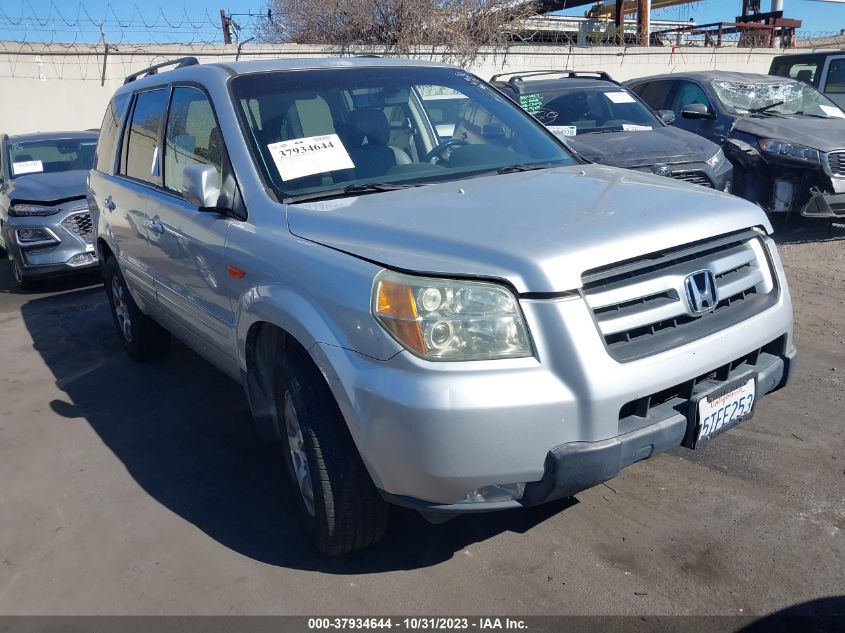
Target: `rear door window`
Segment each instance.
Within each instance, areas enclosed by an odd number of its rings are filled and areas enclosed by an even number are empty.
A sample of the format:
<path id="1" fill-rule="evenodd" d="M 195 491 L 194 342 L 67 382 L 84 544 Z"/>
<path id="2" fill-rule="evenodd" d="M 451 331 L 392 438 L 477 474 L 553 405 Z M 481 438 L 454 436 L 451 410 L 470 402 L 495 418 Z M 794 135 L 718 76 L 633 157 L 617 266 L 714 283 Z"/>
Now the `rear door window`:
<path id="1" fill-rule="evenodd" d="M 184 168 L 194 165 L 208 165 L 214 167 L 222 183 L 224 155 L 225 151 L 222 136 L 209 99 L 203 91 L 192 87 L 176 87 L 173 91 L 169 112 L 166 133 L 164 163 L 164 187 L 181 194 Z"/>
<path id="2" fill-rule="evenodd" d="M 156 185 L 161 185 L 159 138 L 168 94 L 167 89 L 158 89 L 139 93 L 136 97 L 131 119 L 127 127 L 120 173 L 128 177 Z"/>
<path id="3" fill-rule="evenodd" d="M 633 89 L 653 110 L 670 109 L 670 97 L 674 83 L 673 81 L 664 80 L 662 81 L 655 81 L 637 85 Z"/>

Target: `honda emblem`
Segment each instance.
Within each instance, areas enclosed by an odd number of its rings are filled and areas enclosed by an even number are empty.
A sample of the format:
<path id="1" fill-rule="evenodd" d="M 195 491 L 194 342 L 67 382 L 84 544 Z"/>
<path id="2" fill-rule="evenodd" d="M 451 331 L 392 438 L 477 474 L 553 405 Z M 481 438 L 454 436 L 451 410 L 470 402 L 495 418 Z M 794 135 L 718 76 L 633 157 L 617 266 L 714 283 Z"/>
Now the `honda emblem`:
<path id="1" fill-rule="evenodd" d="M 701 270 L 692 273 L 685 277 L 684 282 L 685 291 L 689 308 L 691 314 L 703 314 L 711 311 L 715 309 L 718 302 L 717 290 L 715 278 L 714 274 L 709 270 Z"/>

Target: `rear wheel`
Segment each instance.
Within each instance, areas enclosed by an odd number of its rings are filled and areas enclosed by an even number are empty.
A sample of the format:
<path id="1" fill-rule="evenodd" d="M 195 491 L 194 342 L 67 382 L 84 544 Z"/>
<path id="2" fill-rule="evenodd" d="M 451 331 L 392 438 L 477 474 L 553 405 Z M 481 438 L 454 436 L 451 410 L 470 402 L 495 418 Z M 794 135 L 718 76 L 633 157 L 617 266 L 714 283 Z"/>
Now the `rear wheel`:
<path id="1" fill-rule="evenodd" d="M 283 436 L 282 448 L 304 525 L 318 550 L 327 555 L 340 555 L 369 546 L 382 538 L 386 528 L 388 507 L 376 489 L 359 454 L 337 405 L 324 379 L 303 348 L 295 345 L 283 349 L 276 360 L 275 385 L 278 418 Z"/>
<path id="2" fill-rule="evenodd" d="M 141 312 L 127 288 L 124 278 L 114 257 L 109 257 L 104 264 L 104 282 L 114 322 L 125 350 L 132 359 L 138 361 L 146 361 L 160 358 L 166 354 L 170 346 L 171 335 L 154 320 Z"/>

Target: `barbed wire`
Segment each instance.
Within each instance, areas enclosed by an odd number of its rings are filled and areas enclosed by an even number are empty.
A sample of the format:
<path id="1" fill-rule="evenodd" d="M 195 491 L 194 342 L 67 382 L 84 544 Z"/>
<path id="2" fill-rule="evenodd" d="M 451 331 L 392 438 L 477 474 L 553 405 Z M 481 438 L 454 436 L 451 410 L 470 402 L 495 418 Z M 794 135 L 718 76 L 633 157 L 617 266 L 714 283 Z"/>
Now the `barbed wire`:
<path id="1" fill-rule="evenodd" d="M 93 14 L 83 2 L 79 2 L 74 9 L 65 5 L 61 7 L 52 0 L 45 13 L 39 13 L 28 0 L 22 0 L 18 11 L 14 13 L 8 3 L 0 4 L 0 39 L 22 42 L 65 43 L 86 43 L 105 42 L 116 45 L 131 43 L 157 44 L 196 43 L 210 44 L 223 42 L 223 30 L 220 13 L 211 14 L 207 8 L 199 14 L 189 14 L 187 8 L 168 14 L 161 6 L 157 11 L 145 15 L 136 4 L 131 6 L 131 12 L 127 17 L 126 6 L 107 3 L 102 15 Z M 268 15 L 261 13 L 236 13 L 237 19 L 232 21 L 233 35 L 238 39 L 247 39 L 256 35 Z"/>
<path id="2" fill-rule="evenodd" d="M 361 52 L 390 56 L 407 54 L 443 59 L 449 57 L 448 45 L 408 51 L 389 46 L 361 48 L 342 43 L 321 47 L 305 47 L 285 42 L 259 44 L 260 36 L 271 19 L 265 12 L 245 12 L 227 14 L 231 26 L 234 46 L 224 47 L 221 16 L 207 11 L 189 14 L 185 8 L 167 13 L 163 8 L 144 14 L 137 5 L 107 4 L 102 14 L 93 14 L 83 1 L 72 7 L 53 1 L 39 13 L 28 0 L 22 0 L 17 11 L 7 3 L 0 4 L 0 78 L 67 79 L 103 82 L 117 80 L 135 70 L 176 56 L 193 55 L 204 61 L 219 61 L 243 58 L 345 55 Z M 581 58 L 583 64 L 607 64 L 611 56 L 643 55 L 655 57 L 655 64 L 665 64 L 666 56 L 700 55 L 731 48 L 771 53 L 771 45 L 789 48 L 845 47 L 845 35 L 840 33 L 800 31 L 774 34 L 757 26 L 740 30 L 701 28 L 688 21 L 697 5 L 687 5 L 685 12 L 678 12 L 678 19 L 654 19 L 648 32 L 639 30 L 635 22 L 627 22 L 621 31 L 610 20 L 548 15 L 530 18 L 508 26 L 505 46 L 482 53 L 487 57 L 504 58 L 522 55 L 547 56 L 551 59 Z M 646 40 L 651 46 L 647 49 L 638 48 Z M 254 37 L 247 47 L 242 44 Z"/>

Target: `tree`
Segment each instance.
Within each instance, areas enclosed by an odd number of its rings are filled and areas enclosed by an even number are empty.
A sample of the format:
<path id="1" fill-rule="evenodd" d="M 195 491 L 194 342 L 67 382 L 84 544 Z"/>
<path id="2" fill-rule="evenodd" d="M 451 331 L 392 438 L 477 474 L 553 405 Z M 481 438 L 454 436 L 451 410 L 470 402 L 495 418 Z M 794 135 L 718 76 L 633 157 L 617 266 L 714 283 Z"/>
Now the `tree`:
<path id="1" fill-rule="evenodd" d="M 510 39 L 508 26 L 536 13 L 535 2 L 518 0 L 270 0 L 271 19 L 260 30 L 258 39 L 270 43 L 285 42 L 307 44 L 338 45 L 345 47 L 385 47 L 398 53 L 407 53 L 416 47 L 431 46 L 439 47 L 446 57 L 466 63 L 475 58 L 481 47 L 502 45 Z"/>

